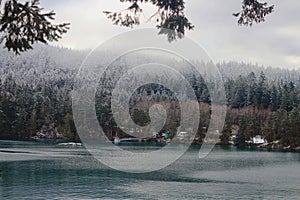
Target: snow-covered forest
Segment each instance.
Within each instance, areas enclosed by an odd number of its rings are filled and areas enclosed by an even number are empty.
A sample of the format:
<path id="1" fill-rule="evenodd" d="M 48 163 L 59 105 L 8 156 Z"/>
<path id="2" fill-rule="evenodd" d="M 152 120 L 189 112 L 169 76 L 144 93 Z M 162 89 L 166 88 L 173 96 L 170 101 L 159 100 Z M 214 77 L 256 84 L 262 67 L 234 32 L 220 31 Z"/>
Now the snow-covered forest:
<path id="1" fill-rule="evenodd" d="M 33 137 L 53 139 L 64 138 L 70 140 L 79 140 L 72 116 L 72 105 L 71 93 L 75 78 L 82 61 L 89 52 L 83 51 L 77 51 L 55 47 L 38 45 L 31 51 L 26 52 L 18 56 L 0 48 L 0 139 L 29 139 Z M 228 104 L 228 112 L 225 125 L 221 139 L 222 143 L 227 143 L 235 125 L 239 127 L 237 143 L 243 145 L 246 140 L 257 135 L 262 135 L 269 141 L 279 141 L 283 145 L 300 146 L 300 79 L 300 71 L 258 66 L 248 63 L 225 62 L 216 64 L 220 70 L 224 80 Z M 166 88 L 155 85 L 147 85 L 139 89 L 133 97 L 131 114 L 133 119 L 141 124 L 147 123 L 148 116 L 145 112 L 137 110 L 135 106 L 144 100 L 153 101 L 164 101 L 168 100 L 177 101 Z M 206 130 L 201 127 L 207 127 L 209 123 L 209 113 L 210 95 L 203 78 L 189 72 L 186 76 L 192 86 L 201 105 L 201 118 L 197 137 L 200 143 Z M 111 115 L 109 100 L 110 100 L 111 88 L 106 91 L 99 91 L 96 105 L 99 122 L 110 135 L 118 130 Z M 164 128 L 171 129 L 174 125 L 170 119 Z M 115 77 L 119 76 L 121 72 L 115 71 Z"/>

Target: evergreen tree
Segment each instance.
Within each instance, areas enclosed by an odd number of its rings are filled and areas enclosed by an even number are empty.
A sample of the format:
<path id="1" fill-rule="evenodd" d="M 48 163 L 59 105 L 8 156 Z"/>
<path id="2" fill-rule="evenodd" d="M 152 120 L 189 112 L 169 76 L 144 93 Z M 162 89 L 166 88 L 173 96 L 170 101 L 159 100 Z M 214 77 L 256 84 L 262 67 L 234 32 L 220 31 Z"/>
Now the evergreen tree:
<path id="1" fill-rule="evenodd" d="M 239 147 L 245 147 L 246 143 L 246 139 L 245 132 L 247 127 L 246 122 L 246 120 L 243 116 L 242 118 L 239 122 L 239 127 L 238 134 L 236 139 L 236 143 L 238 146 Z"/>

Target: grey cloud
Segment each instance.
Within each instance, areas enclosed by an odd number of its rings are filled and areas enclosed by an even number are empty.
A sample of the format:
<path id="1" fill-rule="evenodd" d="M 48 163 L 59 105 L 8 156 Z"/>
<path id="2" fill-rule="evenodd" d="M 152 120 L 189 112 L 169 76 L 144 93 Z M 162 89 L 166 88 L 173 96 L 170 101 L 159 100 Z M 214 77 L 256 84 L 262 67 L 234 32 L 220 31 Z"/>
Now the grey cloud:
<path id="1" fill-rule="evenodd" d="M 241 0 L 188 0 L 186 3 L 186 12 L 188 17 L 195 26 L 195 30 L 187 33 L 187 35 L 203 46 L 211 56 L 215 62 L 232 60 L 250 62 L 277 67 L 300 68 L 300 14 L 299 10 L 300 4 L 298 0 L 281 1 L 269 0 L 269 4 L 275 4 L 275 12 L 266 18 L 267 22 L 250 27 L 242 27 L 237 25 L 237 19 L 231 15 L 241 9 Z M 127 6 L 118 0 L 89 0 L 88 3 L 78 0 L 55 1 L 49 0 L 43 0 L 42 2 L 46 9 L 53 9 L 57 11 L 57 21 L 70 21 L 72 25 L 70 32 L 57 44 L 74 48 L 94 48 L 99 43 L 109 38 L 114 35 L 129 30 L 127 29 L 114 26 L 105 17 L 102 13 L 103 10 L 116 10 L 121 9 Z M 143 27 L 153 27 L 153 24 L 147 24 Z"/>

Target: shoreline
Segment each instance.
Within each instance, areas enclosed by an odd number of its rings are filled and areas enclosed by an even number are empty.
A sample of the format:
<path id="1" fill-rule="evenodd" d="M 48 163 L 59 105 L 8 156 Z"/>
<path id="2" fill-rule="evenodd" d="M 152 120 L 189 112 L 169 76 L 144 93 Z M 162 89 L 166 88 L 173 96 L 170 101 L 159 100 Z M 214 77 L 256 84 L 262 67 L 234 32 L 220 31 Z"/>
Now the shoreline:
<path id="1" fill-rule="evenodd" d="M 290 147 L 276 147 L 268 146 L 252 145 L 246 145 L 242 147 L 237 146 L 239 145 L 227 144 L 216 144 L 216 146 L 230 146 L 235 147 L 242 150 L 244 149 L 255 150 L 265 151 L 276 152 L 293 152 L 300 153 L 300 149 L 298 147 L 294 148 Z"/>
<path id="2" fill-rule="evenodd" d="M 284 147 L 276 147 L 268 146 L 250 145 L 246 145 L 242 147 L 237 146 L 239 145 L 217 143 L 215 146 L 230 147 L 234 147 L 241 150 L 254 150 L 259 151 L 278 152 L 287 152 L 300 153 L 300 149 L 298 147 L 296 148 L 288 147 L 290 148 Z M 26 140 L 27 139 L 20 140 L 4 139 L 0 139 L 0 142 L 33 142 L 37 144 L 49 144 L 58 145 L 62 143 L 70 143 L 75 141 L 62 140 L 48 139 L 47 141 L 46 139 L 42 140 L 34 140 L 30 139 Z M 161 146 L 166 145 L 166 143 L 144 142 L 131 142 L 133 143 L 126 143 L 128 144 L 134 144 L 134 143 L 138 144 L 161 145 Z M 191 146 L 202 146 L 202 144 L 195 142 L 197 143 L 192 142 Z M 81 141 L 76 141 L 77 144 L 80 143 L 84 146 Z M 125 143 L 120 144 L 122 145 L 127 144 Z M 185 144 L 183 143 L 177 143 L 180 144 Z"/>

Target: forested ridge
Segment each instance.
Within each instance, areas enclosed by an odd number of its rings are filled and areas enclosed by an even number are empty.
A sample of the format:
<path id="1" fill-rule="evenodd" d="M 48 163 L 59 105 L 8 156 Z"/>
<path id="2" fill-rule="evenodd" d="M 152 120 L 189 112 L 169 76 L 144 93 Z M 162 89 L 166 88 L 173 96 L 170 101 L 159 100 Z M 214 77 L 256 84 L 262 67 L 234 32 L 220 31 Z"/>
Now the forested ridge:
<path id="1" fill-rule="evenodd" d="M 43 136 L 49 139 L 62 138 L 70 140 L 79 140 L 72 116 L 72 106 L 71 93 L 76 75 L 80 65 L 87 52 L 81 51 L 76 51 L 48 46 L 36 46 L 34 50 L 18 56 L 0 49 L 0 139 L 29 139 L 35 136 Z M 233 131 L 238 131 L 237 144 L 244 145 L 246 140 L 257 135 L 263 135 L 269 142 L 280 141 L 281 146 L 289 146 L 296 147 L 300 146 L 300 71 L 258 66 L 250 64 L 234 62 L 225 62 L 217 64 L 223 77 L 225 85 L 228 105 L 228 110 L 225 126 L 221 138 L 222 143 L 227 144 Z M 205 133 L 204 127 L 208 127 L 209 121 L 209 109 L 210 101 L 209 92 L 202 77 L 188 74 L 187 78 L 191 84 L 201 105 L 201 118 L 196 142 L 200 143 Z M 140 99 L 133 102 L 138 103 L 144 96 L 149 96 L 157 101 L 165 101 L 169 95 L 168 91 L 162 87 L 148 85 L 141 88 L 136 97 Z M 113 119 L 106 116 L 97 117 L 107 132 L 114 127 Z M 147 121 L 147 114 L 135 110 L 131 112 L 133 119 Z M 109 112 L 106 107 L 96 105 L 98 113 Z M 164 127 L 168 130 L 168 124 Z"/>

